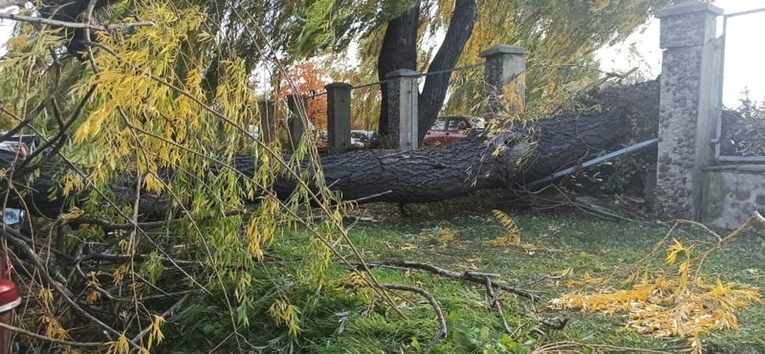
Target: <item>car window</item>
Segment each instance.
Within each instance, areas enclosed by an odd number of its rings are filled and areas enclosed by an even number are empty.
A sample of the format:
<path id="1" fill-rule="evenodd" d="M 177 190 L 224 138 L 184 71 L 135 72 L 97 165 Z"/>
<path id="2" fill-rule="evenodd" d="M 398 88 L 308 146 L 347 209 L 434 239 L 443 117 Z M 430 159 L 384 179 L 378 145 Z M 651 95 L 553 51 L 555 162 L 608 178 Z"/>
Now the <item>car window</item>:
<path id="1" fill-rule="evenodd" d="M 442 118 L 438 118 L 434 123 L 431 129 L 432 130 L 446 130 L 446 126 L 447 120 Z"/>
<path id="2" fill-rule="evenodd" d="M 463 119 L 450 119 L 449 121 L 448 130 L 460 130 L 467 129 L 467 125 Z"/>

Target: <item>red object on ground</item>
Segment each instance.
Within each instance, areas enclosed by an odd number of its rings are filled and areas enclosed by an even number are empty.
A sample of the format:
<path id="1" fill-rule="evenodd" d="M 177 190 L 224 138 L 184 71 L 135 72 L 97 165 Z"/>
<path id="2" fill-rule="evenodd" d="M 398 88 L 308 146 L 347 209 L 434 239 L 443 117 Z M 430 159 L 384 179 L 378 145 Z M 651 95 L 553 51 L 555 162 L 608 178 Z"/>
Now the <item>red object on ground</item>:
<path id="1" fill-rule="evenodd" d="M 21 300 L 20 295 L 19 297 L 18 289 L 15 283 L 9 279 L 0 279 L 0 313 L 6 312 L 11 310 L 20 304 Z"/>
<path id="2" fill-rule="evenodd" d="M 0 259 L 0 322 L 13 325 L 14 314 L 13 309 L 19 305 L 21 301 L 17 285 L 11 279 L 12 266 L 9 265 L 4 254 Z M 0 354 L 11 354 L 13 339 L 15 333 L 8 329 L 0 328 Z"/>

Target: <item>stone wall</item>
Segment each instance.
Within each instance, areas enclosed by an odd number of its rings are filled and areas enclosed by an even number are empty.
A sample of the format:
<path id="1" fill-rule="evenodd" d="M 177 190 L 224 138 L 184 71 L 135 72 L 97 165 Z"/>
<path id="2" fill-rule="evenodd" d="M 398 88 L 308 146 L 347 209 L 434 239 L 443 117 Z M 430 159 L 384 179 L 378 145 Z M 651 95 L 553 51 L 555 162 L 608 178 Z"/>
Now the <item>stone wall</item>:
<path id="1" fill-rule="evenodd" d="M 726 165 L 724 166 L 712 166 L 705 169 L 705 180 L 703 192 L 704 198 L 701 220 L 709 226 L 730 229 L 736 228 L 756 211 L 765 214 L 765 165 Z"/>
<path id="2" fill-rule="evenodd" d="M 713 144 L 716 135 L 717 123 L 722 114 L 720 84 L 722 79 L 721 64 L 722 56 L 720 39 L 716 37 L 716 23 L 723 10 L 707 3 L 692 1 L 679 4 L 658 12 L 656 16 L 661 19 L 661 47 L 663 51 L 659 118 L 656 202 L 657 209 L 666 217 L 697 220 L 714 227 L 736 228 L 756 211 L 765 211 L 765 165 L 720 165 L 715 159 Z"/>

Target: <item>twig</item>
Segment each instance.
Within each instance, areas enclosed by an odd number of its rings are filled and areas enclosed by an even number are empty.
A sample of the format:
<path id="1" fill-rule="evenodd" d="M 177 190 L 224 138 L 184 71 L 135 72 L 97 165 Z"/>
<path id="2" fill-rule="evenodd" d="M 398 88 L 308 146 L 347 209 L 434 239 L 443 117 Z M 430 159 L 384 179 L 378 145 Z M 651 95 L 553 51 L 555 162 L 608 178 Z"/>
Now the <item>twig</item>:
<path id="1" fill-rule="evenodd" d="M 490 307 L 495 308 L 498 313 L 500 319 L 507 334 L 513 338 L 514 334 L 507 322 L 503 312 L 502 303 L 499 297 L 497 297 L 493 289 L 492 281 L 486 276 L 485 280 L 488 296 L 489 294 Z"/>
<path id="2" fill-rule="evenodd" d="M 544 345 L 537 348 L 531 354 L 554 353 L 564 353 L 568 352 L 577 353 L 581 353 L 583 348 L 598 349 L 603 349 L 609 352 L 626 352 L 647 353 L 662 354 L 675 353 L 675 351 L 669 352 L 670 351 L 638 348 L 623 347 L 607 345 L 591 344 L 586 344 L 570 341 L 564 341 Z M 684 347 L 682 348 L 675 348 L 685 350 L 689 348 Z"/>
<path id="3" fill-rule="evenodd" d="M 102 31 L 120 31 L 135 27 L 150 26 L 154 26 L 154 23 L 150 21 L 144 21 L 125 23 L 120 23 L 108 25 L 100 25 L 77 22 L 71 22 L 55 20 L 38 17 L 27 16 L 0 12 L 0 19 L 4 19 L 35 24 L 42 24 L 77 29 L 86 29 Z"/>
<path id="4" fill-rule="evenodd" d="M 755 227 L 765 227 L 765 218 L 759 212 L 755 211 L 753 215 L 737 228 L 725 237 L 719 240 L 718 244 L 707 250 L 697 258 L 698 264 L 695 277 L 697 278 L 704 261 L 708 255 L 717 250 L 733 239 L 741 235 L 750 228 Z"/>
<path id="5" fill-rule="evenodd" d="M 10 242 L 23 251 L 26 255 L 30 257 L 34 265 L 46 283 L 58 292 L 61 296 L 75 311 L 96 324 L 100 327 L 113 335 L 119 336 L 122 334 L 114 329 L 85 310 L 71 298 L 71 292 L 61 284 L 53 279 L 34 251 L 24 242 L 13 236 L 19 232 L 11 229 L 7 228 L 4 230 L 0 230 L 0 233 Z M 131 345 L 136 348 L 140 347 L 135 343 L 130 341 Z"/>
<path id="6" fill-rule="evenodd" d="M 190 294 L 186 294 L 174 304 L 170 308 L 163 312 L 161 316 L 164 317 L 170 316 L 178 310 L 189 297 Z M 152 327 L 148 325 L 144 330 L 139 333 L 133 338 L 133 342 L 137 342 L 143 338 L 150 331 Z"/>
<path id="7" fill-rule="evenodd" d="M 101 342 L 77 342 L 58 339 L 45 336 L 32 332 L 22 328 L 18 327 L 2 322 L 0 322 L 0 328 L 2 328 L 35 338 L 51 342 L 57 344 L 68 346 L 86 348 L 103 347 L 107 345 L 107 343 Z"/>
<path id="8" fill-rule="evenodd" d="M 485 275 L 473 272 L 465 272 L 461 273 L 443 268 L 427 263 L 398 260 L 381 261 L 367 264 L 371 268 L 384 266 L 414 269 L 430 272 L 430 273 L 447 277 L 457 279 L 483 284 L 488 277 Z M 507 291 L 534 301 L 539 300 L 539 297 L 535 292 L 511 286 L 505 283 L 491 280 L 492 285 L 502 290 Z"/>

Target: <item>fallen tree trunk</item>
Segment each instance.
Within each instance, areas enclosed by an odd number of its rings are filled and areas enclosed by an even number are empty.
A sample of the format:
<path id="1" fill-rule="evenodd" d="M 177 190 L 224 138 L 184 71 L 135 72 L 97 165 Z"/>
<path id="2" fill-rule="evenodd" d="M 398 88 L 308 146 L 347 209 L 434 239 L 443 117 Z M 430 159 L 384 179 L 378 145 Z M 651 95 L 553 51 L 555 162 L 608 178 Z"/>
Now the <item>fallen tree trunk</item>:
<path id="1" fill-rule="evenodd" d="M 575 165 L 584 159 L 614 148 L 632 139 L 650 137 L 657 130 L 634 128 L 654 125 L 658 111 L 658 95 L 652 92 L 658 85 L 653 82 L 645 84 L 607 91 L 599 111 L 559 116 L 539 120 L 522 126 L 510 126 L 504 131 L 468 138 L 436 149 L 411 151 L 389 150 L 366 150 L 324 157 L 321 162 L 326 184 L 333 189 L 342 193 L 343 199 L 408 203 L 440 201 L 481 189 L 524 185 L 549 175 L 560 169 Z M 40 175 L 28 186 L 23 175 L 13 178 L 15 189 L 23 191 L 23 202 L 15 196 L 19 194 L 3 185 L 0 190 L 9 196 L 7 206 L 26 209 L 35 214 L 56 217 L 71 200 L 56 192 L 59 188 L 52 177 L 63 168 L 71 167 L 62 163 L 48 162 L 40 167 Z M 165 197 L 142 193 L 140 207 L 141 215 L 162 216 L 168 204 Z M 251 156 L 238 156 L 234 164 L 245 176 L 253 176 L 256 162 Z M 116 186 L 119 200 L 130 202 L 135 195 L 134 181 Z M 276 182 L 274 188 L 280 198 L 286 198 L 294 188 L 294 182 L 286 178 Z M 12 156 L 0 155 L 0 167 L 9 167 L 12 162 Z"/>

